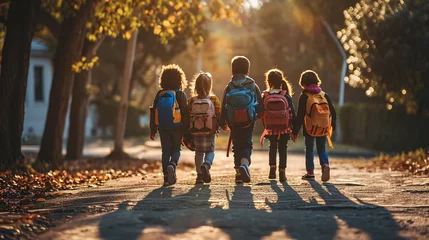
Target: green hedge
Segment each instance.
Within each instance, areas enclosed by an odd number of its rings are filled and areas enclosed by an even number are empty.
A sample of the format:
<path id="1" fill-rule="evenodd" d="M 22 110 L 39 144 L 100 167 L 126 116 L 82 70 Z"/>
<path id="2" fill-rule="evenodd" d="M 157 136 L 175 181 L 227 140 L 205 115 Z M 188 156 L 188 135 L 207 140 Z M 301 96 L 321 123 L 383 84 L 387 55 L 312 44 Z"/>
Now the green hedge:
<path id="1" fill-rule="evenodd" d="M 354 104 L 346 104 L 339 109 L 339 118 L 342 136 L 342 142 L 344 143 L 356 145 L 376 150 L 397 152 L 406 151 L 429 146 L 429 118 L 417 115 L 408 115 L 403 107 L 395 107 L 391 110 L 387 111 L 384 105 Z"/>
<path id="2" fill-rule="evenodd" d="M 106 130 L 111 129 L 113 135 L 114 133 L 116 124 L 119 102 L 112 100 L 94 100 L 92 103 L 96 105 L 96 112 L 97 116 L 96 125 L 98 128 Z M 139 119 L 141 115 L 145 114 L 144 110 L 131 105 L 128 106 L 127 115 L 125 133 L 125 137 L 133 137 L 137 136 L 148 135 L 149 131 L 147 127 L 143 128 L 140 125 L 140 121 Z M 113 137 L 111 136 L 102 136 L 105 137 Z"/>

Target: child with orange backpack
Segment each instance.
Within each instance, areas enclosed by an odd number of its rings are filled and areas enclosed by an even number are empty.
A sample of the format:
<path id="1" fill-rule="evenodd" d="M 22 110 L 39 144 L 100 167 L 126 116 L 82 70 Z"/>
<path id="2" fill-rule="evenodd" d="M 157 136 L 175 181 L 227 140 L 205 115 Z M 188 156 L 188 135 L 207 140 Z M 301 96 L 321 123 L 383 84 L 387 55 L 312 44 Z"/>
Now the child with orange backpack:
<path id="1" fill-rule="evenodd" d="M 270 140 L 269 151 L 269 160 L 270 170 L 268 178 L 271 179 L 276 179 L 276 167 L 277 150 L 279 154 L 279 181 L 283 182 L 287 180 L 285 171 L 287 164 L 287 143 L 290 138 L 289 134 L 291 133 L 291 124 L 295 118 L 295 112 L 291 96 L 293 94 L 291 85 L 289 81 L 285 79 L 283 72 L 280 70 L 275 68 L 265 72 L 265 81 L 267 89 L 263 92 L 262 99 L 264 106 L 264 111 L 262 115 L 263 124 L 265 129 L 260 140 L 262 146 L 263 144 L 264 137 Z"/>
<path id="2" fill-rule="evenodd" d="M 316 140 L 316 146 L 322 170 L 322 174 L 321 181 L 328 181 L 330 178 L 330 169 L 328 157 L 325 147 L 327 139 L 330 148 L 333 148 L 331 140 L 332 133 L 335 129 L 336 125 L 336 111 L 327 93 L 323 92 L 320 87 L 321 81 L 317 73 L 311 70 L 307 70 L 302 73 L 299 82 L 300 86 L 304 89 L 299 99 L 297 117 L 293 127 L 292 136 L 292 140 L 296 141 L 298 132 L 304 123 L 303 132 L 305 140 L 305 149 L 306 167 L 307 173 L 301 177 L 304 180 L 315 180 L 314 171 L 314 140 Z"/>
<path id="3" fill-rule="evenodd" d="M 164 186 L 172 185 L 176 183 L 176 167 L 180 158 L 181 144 L 184 133 L 189 127 L 189 112 L 187 106 L 187 95 L 181 90 L 186 87 L 187 81 L 183 71 L 177 64 L 171 64 L 162 67 L 159 79 L 160 88 L 155 97 L 153 104 L 151 108 L 150 127 L 151 133 L 150 137 L 153 141 L 158 130 L 159 131 L 162 151 L 162 166 L 164 177 Z"/>
<path id="4" fill-rule="evenodd" d="M 191 87 L 191 92 L 193 93 L 193 97 L 188 100 L 188 107 L 190 111 L 190 125 L 189 132 L 192 136 L 195 150 L 195 164 L 197 173 L 196 184 L 205 182 L 210 184 L 211 180 L 210 169 L 214 159 L 215 137 L 219 125 L 217 118 L 220 117 L 220 100 L 212 92 L 212 77 L 210 73 L 202 72 L 196 76 Z"/>

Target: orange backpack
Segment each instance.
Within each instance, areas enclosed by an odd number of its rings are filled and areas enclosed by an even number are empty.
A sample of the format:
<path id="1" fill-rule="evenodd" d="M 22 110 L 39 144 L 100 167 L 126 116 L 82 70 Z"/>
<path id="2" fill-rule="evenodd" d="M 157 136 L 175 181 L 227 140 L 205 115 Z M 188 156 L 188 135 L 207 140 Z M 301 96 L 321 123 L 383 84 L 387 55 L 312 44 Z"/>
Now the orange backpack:
<path id="1" fill-rule="evenodd" d="M 330 112 L 329 105 L 324 93 L 323 91 L 317 94 L 306 93 L 308 97 L 306 107 L 306 111 L 304 119 L 304 123 L 306 131 L 310 136 L 317 137 L 330 135 L 331 131 L 331 126 L 332 116 Z"/>

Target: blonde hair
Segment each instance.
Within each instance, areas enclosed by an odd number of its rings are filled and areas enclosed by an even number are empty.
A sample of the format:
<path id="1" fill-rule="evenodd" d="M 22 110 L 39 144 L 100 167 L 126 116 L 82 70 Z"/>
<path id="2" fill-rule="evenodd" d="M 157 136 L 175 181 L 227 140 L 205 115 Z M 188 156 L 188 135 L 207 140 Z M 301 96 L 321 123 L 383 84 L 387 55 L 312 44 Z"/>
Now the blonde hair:
<path id="1" fill-rule="evenodd" d="M 284 77 L 284 73 L 280 70 L 276 68 L 275 68 L 268 70 L 265 74 L 265 82 L 267 90 L 278 89 L 286 90 L 289 95 L 292 96 L 293 94 L 293 88 L 291 83 Z"/>
<path id="2" fill-rule="evenodd" d="M 191 86 L 191 92 L 192 96 L 205 97 L 211 94 L 212 92 L 212 77 L 210 73 L 206 72 L 200 72 L 194 76 Z"/>

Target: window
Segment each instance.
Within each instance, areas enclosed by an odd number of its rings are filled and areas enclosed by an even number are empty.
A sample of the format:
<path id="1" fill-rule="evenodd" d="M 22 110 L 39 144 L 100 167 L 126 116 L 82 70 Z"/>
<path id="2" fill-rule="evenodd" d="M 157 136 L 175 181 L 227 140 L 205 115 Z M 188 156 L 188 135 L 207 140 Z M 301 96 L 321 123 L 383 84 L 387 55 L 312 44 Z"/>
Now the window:
<path id="1" fill-rule="evenodd" d="M 44 100 L 44 70 L 43 66 L 35 66 L 34 69 L 34 81 L 35 97 L 35 101 L 38 102 L 43 102 Z"/>

